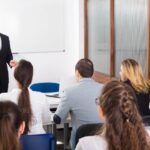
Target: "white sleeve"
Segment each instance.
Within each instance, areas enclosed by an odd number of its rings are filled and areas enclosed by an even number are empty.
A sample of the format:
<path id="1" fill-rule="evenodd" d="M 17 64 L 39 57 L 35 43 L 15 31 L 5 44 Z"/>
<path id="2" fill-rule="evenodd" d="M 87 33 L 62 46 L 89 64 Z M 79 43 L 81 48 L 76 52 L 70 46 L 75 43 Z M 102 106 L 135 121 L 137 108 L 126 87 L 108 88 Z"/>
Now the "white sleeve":
<path id="1" fill-rule="evenodd" d="M 0 101 L 3 101 L 10 100 L 10 96 L 11 97 L 9 93 L 4 93 L 0 94 Z"/>
<path id="2" fill-rule="evenodd" d="M 49 109 L 49 105 L 46 99 L 46 97 L 47 96 L 43 95 L 43 102 L 42 113 L 42 117 L 43 125 L 49 124 L 51 121 L 51 116 L 52 114 L 50 110 Z"/>
<path id="3" fill-rule="evenodd" d="M 84 150 L 82 146 L 82 143 L 80 139 L 75 149 L 76 150 Z"/>

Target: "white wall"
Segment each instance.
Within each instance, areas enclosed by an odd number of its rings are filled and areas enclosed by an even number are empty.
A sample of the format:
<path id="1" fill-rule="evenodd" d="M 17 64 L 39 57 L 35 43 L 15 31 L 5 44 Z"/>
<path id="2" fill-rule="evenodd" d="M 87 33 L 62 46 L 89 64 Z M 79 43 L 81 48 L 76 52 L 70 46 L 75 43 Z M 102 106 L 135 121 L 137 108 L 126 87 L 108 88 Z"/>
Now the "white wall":
<path id="1" fill-rule="evenodd" d="M 10 38 L 12 51 L 15 52 L 36 52 L 54 51 L 58 51 L 64 49 L 64 43 L 65 45 L 64 38 L 64 18 L 65 0 L 29 0 L 31 1 L 25 0 L 1 0 L 0 11 L 0 19 L 2 23 L 0 25 L 0 32 L 7 34 Z"/>
<path id="2" fill-rule="evenodd" d="M 14 59 L 18 60 L 22 59 L 26 59 L 32 62 L 32 63 L 34 67 L 34 72 L 33 83 L 36 82 L 41 82 L 46 81 L 50 82 L 51 81 L 58 82 L 63 78 L 69 77 L 74 75 L 74 67 L 79 58 L 83 58 L 83 32 L 82 34 L 83 28 L 82 18 L 83 16 L 83 10 L 82 5 L 83 7 L 83 1 L 81 0 L 64 0 L 65 14 L 65 30 L 64 28 L 65 34 L 65 52 L 51 53 L 33 53 L 26 54 L 22 53 L 14 55 Z M 9 86 L 9 90 L 16 86 L 15 79 L 14 81 L 13 74 L 13 70 L 15 69 L 9 69 L 10 82 Z"/>

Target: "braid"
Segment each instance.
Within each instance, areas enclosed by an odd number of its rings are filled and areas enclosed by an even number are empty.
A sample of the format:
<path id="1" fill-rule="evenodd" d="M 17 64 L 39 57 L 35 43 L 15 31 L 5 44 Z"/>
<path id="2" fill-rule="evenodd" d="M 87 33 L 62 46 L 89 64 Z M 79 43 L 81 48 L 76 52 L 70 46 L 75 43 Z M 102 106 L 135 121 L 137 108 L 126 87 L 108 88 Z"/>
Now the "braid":
<path id="1" fill-rule="evenodd" d="M 133 111 L 133 109 L 137 109 L 135 108 L 137 107 L 133 108 L 134 107 L 132 103 L 136 102 L 135 101 L 135 99 L 133 97 L 132 98 L 126 90 L 124 93 L 123 92 L 121 97 L 120 104 L 120 110 L 123 116 L 124 120 L 125 121 L 129 122 L 129 121 L 135 124 L 135 122 L 134 117 L 135 119 L 134 115 L 135 115 Z"/>
<path id="2" fill-rule="evenodd" d="M 141 116 L 139 114 L 136 103 L 136 98 L 135 94 L 132 89 L 132 88 L 125 84 L 118 81 L 112 81 L 108 83 L 107 83 L 103 89 L 102 94 L 100 98 L 100 103 L 101 107 L 104 112 L 106 120 L 105 127 L 106 125 L 106 134 L 105 132 L 107 143 L 108 141 L 108 149 L 111 150 L 149 150 L 150 148 L 150 144 L 148 144 L 147 139 L 148 136 L 145 130 L 142 120 Z"/>
<path id="3" fill-rule="evenodd" d="M 136 134 L 136 130 L 135 126 L 137 122 L 134 111 L 132 110 L 136 109 L 136 107 L 134 108 L 135 105 L 132 104 L 136 101 L 135 100 L 132 95 L 131 97 L 130 94 L 128 91 L 124 91 L 122 94 L 122 96 L 120 100 L 120 110 L 122 114 L 123 122 L 123 124 L 124 132 L 122 132 L 121 139 L 122 139 L 121 141 L 121 145 L 122 145 L 126 146 L 123 148 L 126 150 L 128 149 L 133 150 L 139 150 L 139 146 L 138 142 L 139 142 L 138 138 Z"/>

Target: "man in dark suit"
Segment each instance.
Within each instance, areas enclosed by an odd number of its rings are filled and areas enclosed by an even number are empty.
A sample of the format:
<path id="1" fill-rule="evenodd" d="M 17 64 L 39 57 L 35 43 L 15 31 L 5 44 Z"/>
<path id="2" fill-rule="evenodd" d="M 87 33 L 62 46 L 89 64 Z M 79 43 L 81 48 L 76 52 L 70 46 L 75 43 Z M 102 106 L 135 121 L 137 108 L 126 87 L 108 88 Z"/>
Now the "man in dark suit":
<path id="1" fill-rule="evenodd" d="M 10 67 L 14 67 L 16 65 L 16 61 L 14 60 L 13 59 L 12 52 L 11 54 L 10 44 L 8 36 L 4 35 L 5 34 L 0 33 L 0 93 L 5 92 L 7 92 L 8 88 L 9 78 L 8 79 L 8 74 L 7 63 Z"/>

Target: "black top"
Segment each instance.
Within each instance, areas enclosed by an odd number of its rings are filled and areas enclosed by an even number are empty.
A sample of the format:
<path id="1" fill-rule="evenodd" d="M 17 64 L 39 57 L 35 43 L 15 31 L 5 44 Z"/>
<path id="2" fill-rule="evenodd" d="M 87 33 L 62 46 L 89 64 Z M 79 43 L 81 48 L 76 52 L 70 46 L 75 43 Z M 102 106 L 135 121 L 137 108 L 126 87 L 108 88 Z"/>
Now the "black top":
<path id="1" fill-rule="evenodd" d="M 133 87 L 130 81 L 128 80 L 123 83 L 125 83 L 131 86 L 132 88 L 135 92 L 137 99 L 137 106 L 141 115 L 143 116 L 147 116 L 150 115 L 149 102 L 150 104 L 150 92 L 147 93 L 141 92 L 136 91 Z"/>
<path id="2" fill-rule="evenodd" d="M 0 51 L 0 71 L 1 69 L 0 74 L 0 78 L 3 77 L 4 79 L 5 75 L 7 78 L 8 74 L 7 67 L 6 63 L 7 64 L 9 65 L 10 60 L 14 59 L 13 58 L 10 47 L 10 44 L 8 36 L 5 35 L 0 33 L 0 35 L 2 43 L 2 49 Z"/>

